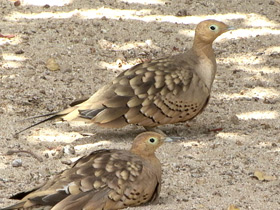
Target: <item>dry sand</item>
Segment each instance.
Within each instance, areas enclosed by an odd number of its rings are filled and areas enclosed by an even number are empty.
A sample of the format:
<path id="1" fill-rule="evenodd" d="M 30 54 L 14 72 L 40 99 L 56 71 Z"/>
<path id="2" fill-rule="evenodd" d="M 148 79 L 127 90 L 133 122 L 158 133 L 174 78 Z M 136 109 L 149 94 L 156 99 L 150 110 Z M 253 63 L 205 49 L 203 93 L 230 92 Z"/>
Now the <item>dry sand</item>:
<path id="1" fill-rule="evenodd" d="M 183 136 L 183 140 L 166 144 L 160 148 L 157 154 L 163 165 L 163 185 L 159 205 L 140 207 L 136 209 L 153 209 L 222 210 L 235 207 L 244 210 L 280 210 L 280 87 L 280 45 L 280 0 L 232 0 L 199 1 L 195 0 L 133 0 L 96 0 L 92 1 L 74 0 L 71 4 L 63 5 L 63 1 L 32 1 L 37 3 L 42 2 L 40 6 L 33 6 L 31 0 L 26 0 L 17 8 L 12 1 L 0 0 L 0 33 L 4 35 L 15 35 L 15 38 L 0 38 L 0 45 L 2 53 L 0 64 L 0 108 L 1 115 L 0 184 L 0 207 L 15 203 L 8 197 L 16 193 L 33 188 L 61 170 L 69 167 L 70 161 L 93 150 L 104 148 L 128 148 L 133 138 L 145 129 L 131 125 L 122 129 L 102 129 L 95 126 L 71 126 L 67 123 L 58 124 L 46 123 L 25 132 L 17 138 L 13 136 L 15 132 L 33 123 L 34 120 L 21 121 L 29 117 L 61 110 L 75 100 L 89 96 L 123 70 L 144 60 L 177 53 L 191 46 L 194 28 L 197 23 L 205 19 L 213 18 L 234 26 L 236 30 L 223 35 L 217 40 L 214 46 L 217 55 L 218 69 L 209 105 L 201 115 L 186 124 L 162 126 L 162 130 L 171 136 Z M 54 57 L 61 70 L 53 71 L 46 69 L 46 62 Z M 31 151 L 41 158 L 37 159 L 28 153 L 18 153 L 7 155 L 8 150 L 24 150 Z M 254 177 L 255 171 L 261 171 L 264 179 Z M 12 163 L 22 160 L 22 166 L 13 167 Z M 62 6 L 52 6 L 52 2 L 61 3 Z M 50 2 L 48 7 L 45 2 Z"/>

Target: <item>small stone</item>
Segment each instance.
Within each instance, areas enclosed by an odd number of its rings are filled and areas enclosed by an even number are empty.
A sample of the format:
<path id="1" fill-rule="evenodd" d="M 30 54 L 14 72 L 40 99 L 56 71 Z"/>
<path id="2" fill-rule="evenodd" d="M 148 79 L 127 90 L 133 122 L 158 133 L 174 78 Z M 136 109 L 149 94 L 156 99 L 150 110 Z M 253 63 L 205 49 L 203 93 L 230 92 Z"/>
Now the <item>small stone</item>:
<path id="1" fill-rule="evenodd" d="M 176 16 L 180 16 L 178 17 L 183 16 L 189 16 L 190 14 L 186 11 L 188 10 L 183 9 L 181 10 L 179 10 L 176 14 Z"/>
<path id="2" fill-rule="evenodd" d="M 149 39 L 144 42 L 149 46 L 152 46 L 153 45 L 153 41 Z"/>
<path id="3" fill-rule="evenodd" d="M 61 163 L 67 165 L 71 165 L 72 163 L 72 161 L 68 160 L 61 160 Z"/>
<path id="4" fill-rule="evenodd" d="M 52 154 L 54 157 L 54 159 L 60 159 L 64 156 L 65 152 L 64 154 L 64 149 L 62 150 L 57 150 Z"/>
<path id="5" fill-rule="evenodd" d="M 47 158 L 49 158 L 49 154 L 47 153 L 46 153 L 43 155 Z"/>
<path id="6" fill-rule="evenodd" d="M 244 144 L 239 140 L 238 139 L 235 143 L 237 144 L 235 145 L 241 146 Z"/>
<path id="7" fill-rule="evenodd" d="M 121 59 L 118 59 L 116 62 L 118 67 L 121 68 L 123 63 Z"/>
<path id="8" fill-rule="evenodd" d="M 247 83 L 243 85 L 247 88 L 252 88 L 253 86 L 253 84 Z"/>
<path id="9" fill-rule="evenodd" d="M 234 85 L 234 82 L 229 82 L 228 86 L 231 87 L 235 86 Z"/>
<path id="10" fill-rule="evenodd" d="M 235 71 L 234 69 L 232 73 L 235 74 L 243 71 L 239 69 L 235 69 Z"/>
<path id="11" fill-rule="evenodd" d="M 96 52 L 96 49 L 92 47 L 90 49 L 90 53 L 93 54 L 97 53 Z"/>
<path id="12" fill-rule="evenodd" d="M 230 121 L 235 125 L 238 125 L 240 122 L 239 118 L 235 115 L 234 115 L 230 117 Z"/>
<path id="13" fill-rule="evenodd" d="M 53 58 L 49 58 L 46 63 L 47 70 L 48 69 L 52 71 L 55 71 L 60 70 L 60 67 L 56 60 Z"/>
<path id="14" fill-rule="evenodd" d="M 246 94 L 245 93 L 245 90 L 241 90 L 239 94 L 242 95 Z"/>
<path id="15" fill-rule="evenodd" d="M 268 124 L 265 123 L 260 125 L 264 126 L 263 127 L 263 129 L 270 129 L 272 127 Z"/>
<path id="16" fill-rule="evenodd" d="M 278 100 L 274 98 L 265 98 L 263 101 L 264 104 L 276 104 Z"/>
<path id="17" fill-rule="evenodd" d="M 64 73 L 71 73 L 72 71 L 72 69 L 68 68 L 67 67 L 64 71 Z"/>
<path id="18" fill-rule="evenodd" d="M 63 150 L 64 153 L 70 155 L 70 154 L 73 155 L 75 154 L 75 148 L 72 146 L 68 145 L 64 147 Z"/>
<path id="19" fill-rule="evenodd" d="M 20 159 L 16 159 L 12 161 L 12 166 L 14 167 L 18 167 L 22 166 L 22 160 Z"/>
<path id="20" fill-rule="evenodd" d="M 25 52 L 23 50 L 19 50 L 14 53 L 16 54 L 23 54 Z"/>

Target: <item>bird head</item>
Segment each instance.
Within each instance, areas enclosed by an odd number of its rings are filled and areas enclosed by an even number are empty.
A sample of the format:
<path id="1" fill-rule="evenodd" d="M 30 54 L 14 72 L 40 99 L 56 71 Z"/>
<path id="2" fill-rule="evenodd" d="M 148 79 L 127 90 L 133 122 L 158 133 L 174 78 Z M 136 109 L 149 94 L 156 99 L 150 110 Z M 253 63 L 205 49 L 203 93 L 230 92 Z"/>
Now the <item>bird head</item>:
<path id="1" fill-rule="evenodd" d="M 205 43 L 207 44 L 211 44 L 217 37 L 226 32 L 233 29 L 233 27 L 231 27 L 222 22 L 214 20 L 209 19 L 201 22 L 198 24 L 195 30 L 195 39 Z"/>
<path id="2" fill-rule="evenodd" d="M 139 134 L 134 140 L 130 151 L 141 156 L 148 156 L 153 155 L 157 148 L 162 145 L 165 140 L 167 137 L 161 134 L 154 132 L 146 132 Z"/>

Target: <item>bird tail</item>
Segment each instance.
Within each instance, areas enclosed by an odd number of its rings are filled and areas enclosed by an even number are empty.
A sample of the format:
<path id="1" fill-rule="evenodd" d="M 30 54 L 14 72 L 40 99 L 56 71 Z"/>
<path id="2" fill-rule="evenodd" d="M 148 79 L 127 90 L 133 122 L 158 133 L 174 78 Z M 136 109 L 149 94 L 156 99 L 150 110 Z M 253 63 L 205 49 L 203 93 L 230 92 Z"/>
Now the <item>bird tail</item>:
<path id="1" fill-rule="evenodd" d="M 67 119 L 63 119 L 63 115 L 64 116 L 77 109 L 77 107 L 75 106 L 71 107 L 70 107 L 62 111 L 58 112 L 54 112 L 42 115 L 31 117 L 26 119 L 34 119 L 38 118 L 47 117 L 47 118 L 31 125 L 15 133 L 15 135 L 17 135 L 31 128 L 48 121 L 56 119 L 61 118 L 62 121 L 66 121 L 64 120 L 71 121 Z M 77 115 L 75 116 L 74 117 L 72 113 L 72 119 L 73 119 L 78 116 Z"/>
<path id="2" fill-rule="evenodd" d="M 56 112 L 52 113 L 41 115 L 28 118 L 29 119 L 33 119 L 40 118 L 48 116 L 51 116 L 47 118 L 31 125 L 15 133 L 15 135 L 18 135 L 23 132 L 31 128 L 43 123 L 47 121 L 53 120 L 58 118 L 62 115 L 59 115 L 59 112 Z"/>
<path id="3" fill-rule="evenodd" d="M 45 117 L 49 117 L 43 120 L 33 124 L 15 133 L 15 135 L 17 135 L 31 128 L 48 121 L 56 119 L 61 118 L 62 121 L 69 121 L 78 117 L 77 105 L 79 105 L 89 99 L 87 98 L 83 98 L 85 99 L 82 99 L 75 101 L 70 104 L 70 107 L 65 109 L 65 110 L 58 112 L 54 112 L 42 115 L 31 117 L 26 119 L 33 119 Z M 69 113 L 73 111 L 76 110 L 75 112 L 71 114 L 71 117 L 67 116 L 67 119 L 63 119 L 62 117 L 69 114 Z"/>

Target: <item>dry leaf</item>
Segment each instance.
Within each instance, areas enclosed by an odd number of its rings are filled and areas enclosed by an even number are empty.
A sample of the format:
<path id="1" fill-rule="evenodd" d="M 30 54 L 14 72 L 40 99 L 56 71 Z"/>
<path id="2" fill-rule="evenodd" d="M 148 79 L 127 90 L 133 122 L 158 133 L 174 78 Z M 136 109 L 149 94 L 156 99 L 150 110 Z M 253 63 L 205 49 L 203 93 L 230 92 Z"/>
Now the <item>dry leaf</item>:
<path id="1" fill-rule="evenodd" d="M 228 210 L 241 210 L 238 208 L 234 205 L 230 205 L 228 208 Z"/>
<path id="2" fill-rule="evenodd" d="M 60 66 L 59 65 L 54 58 L 49 58 L 46 63 L 47 70 L 48 69 L 52 71 L 55 71 L 60 70 Z"/>
<path id="3" fill-rule="evenodd" d="M 271 181 L 276 180 L 276 176 L 274 176 L 266 175 L 264 172 L 260 171 L 255 171 L 254 173 L 254 177 L 261 181 Z"/>

